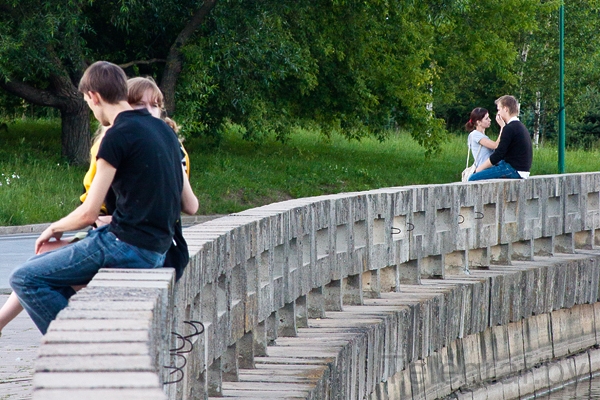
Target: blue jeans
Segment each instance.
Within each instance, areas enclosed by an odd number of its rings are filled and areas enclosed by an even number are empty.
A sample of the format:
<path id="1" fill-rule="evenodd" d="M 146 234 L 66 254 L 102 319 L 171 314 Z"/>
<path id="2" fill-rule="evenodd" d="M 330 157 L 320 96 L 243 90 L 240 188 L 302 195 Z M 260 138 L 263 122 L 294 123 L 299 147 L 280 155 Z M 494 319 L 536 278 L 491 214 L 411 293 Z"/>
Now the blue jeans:
<path id="1" fill-rule="evenodd" d="M 104 226 L 95 230 L 91 230 L 86 238 L 82 240 L 58 249 L 39 255 L 33 256 L 21 266 L 16 268 L 9 277 L 10 284 L 25 309 L 41 332 L 45 334 L 50 323 L 62 309 L 66 307 L 69 299 L 75 292 L 71 286 L 87 284 L 101 268 L 153 268 L 162 267 L 166 255 L 127 244 L 120 240 Z"/>
<path id="2" fill-rule="evenodd" d="M 474 174 L 469 178 L 469 181 L 473 181 L 491 179 L 522 179 L 516 170 L 508 163 L 502 160 L 497 164 L 489 168 Z"/>

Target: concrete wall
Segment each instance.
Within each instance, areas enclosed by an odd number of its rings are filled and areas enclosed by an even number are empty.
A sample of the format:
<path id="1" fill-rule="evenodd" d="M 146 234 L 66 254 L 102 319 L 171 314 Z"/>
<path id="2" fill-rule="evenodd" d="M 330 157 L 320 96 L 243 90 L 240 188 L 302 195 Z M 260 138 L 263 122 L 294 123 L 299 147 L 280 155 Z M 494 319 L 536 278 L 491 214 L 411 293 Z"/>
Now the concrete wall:
<path id="1" fill-rule="evenodd" d="M 307 367 L 311 379 L 273 382 L 272 397 L 331 398 L 396 398 L 394 393 L 410 393 L 415 398 L 434 398 L 449 395 L 472 397 L 479 385 L 486 390 L 499 381 L 506 399 L 514 388 L 507 382 L 517 377 L 517 393 L 527 393 L 526 376 L 556 385 L 549 360 L 581 366 L 587 356 L 588 367 L 574 369 L 589 374 L 599 368 L 597 354 L 586 350 L 597 343 L 595 319 L 600 278 L 595 247 L 600 226 L 600 173 L 532 177 L 528 180 L 401 187 L 293 200 L 256 208 L 189 228 L 184 232 L 190 246 L 191 261 L 182 279 L 174 286 L 170 271 L 103 271 L 63 311 L 44 337 L 34 379 L 35 399 L 67 398 L 84 395 L 88 398 L 203 398 L 207 396 L 234 396 L 254 391 L 258 399 L 271 378 L 291 365 L 290 376 Z M 272 371 L 254 382 L 247 374 L 258 369 Z M 314 358 L 327 354 L 322 363 L 305 361 L 314 345 Z M 294 348 L 304 354 L 302 363 L 294 361 Z M 533 390 L 544 390 L 539 382 Z M 521 363 L 513 361 L 521 353 Z"/>

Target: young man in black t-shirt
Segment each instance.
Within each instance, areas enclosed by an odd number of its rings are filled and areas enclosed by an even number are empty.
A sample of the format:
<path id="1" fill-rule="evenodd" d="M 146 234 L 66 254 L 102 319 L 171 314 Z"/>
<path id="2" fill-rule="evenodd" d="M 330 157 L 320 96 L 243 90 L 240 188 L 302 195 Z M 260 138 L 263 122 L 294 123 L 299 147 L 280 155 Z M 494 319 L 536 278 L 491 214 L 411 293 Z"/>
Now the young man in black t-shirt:
<path id="1" fill-rule="evenodd" d="M 524 124 L 520 122 L 518 118 L 519 108 L 517 100 L 513 96 L 508 95 L 500 97 L 496 100 L 499 122 L 505 123 L 500 138 L 498 146 L 487 161 L 483 162 L 477 169 L 475 174 L 470 177 L 468 181 L 474 181 L 488 179 L 525 179 L 529 177 L 530 170 L 532 163 L 532 145 L 530 135 Z"/>
<path id="2" fill-rule="evenodd" d="M 172 129 L 161 120 L 153 117 L 145 110 L 133 110 L 127 101 L 127 79 L 122 69 L 111 63 L 100 61 L 90 66 L 82 77 L 79 88 L 98 121 L 105 126 L 113 125 L 107 132 L 99 149 L 96 173 L 84 203 L 64 218 L 50 225 L 36 241 L 35 250 L 37 255 L 42 246 L 52 238 L 60 238 L 63 232 L 80 229 L 95 223 L 108 189 L 112 186 L 117 198 L 111 224 L 91 231 L 85 239 L 54 251 L 34 256 L 11 274 L 10 283 L 20 301 L 42 333 L 45 334 L 50 323 L 67 304 L 70 297 L 75 293 L 71 286 L 87 284 L 100 268 L 156 268 L 162 266 L 166 252 L 172 241 L 174 226 L 182 211 L 191 214 L 196 212 L 198 204 L 180 164 L 180 145 Z"/>

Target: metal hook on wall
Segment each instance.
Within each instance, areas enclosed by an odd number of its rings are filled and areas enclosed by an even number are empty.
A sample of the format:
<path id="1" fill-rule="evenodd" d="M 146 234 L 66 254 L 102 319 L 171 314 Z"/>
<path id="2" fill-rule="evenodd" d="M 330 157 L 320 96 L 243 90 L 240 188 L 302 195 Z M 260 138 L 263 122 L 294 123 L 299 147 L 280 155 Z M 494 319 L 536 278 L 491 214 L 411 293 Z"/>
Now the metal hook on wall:
<path id="1" fill-rule="evenodd" d="M 186 324 L 191 326 L 196 331 L 188 335 L 184 336 L 176 332 L 170 332 L 179 340 L 181 340 L 181 346 L 169 350 L 171 356 L 183 358 L 183 365 L 178 368 L 176 359 L 175 366 L 165 366 L 163 367 L 172 370 L 168 375 L 172 375 L 176 373 L 181 373 L 176 379 L 164 383 L 164 385 L 177 383 L 182 381 L 184 377 L 184 373 L 183 369 L 187 364 L 187 358 L 183 355 L 191 352 L 195 346 L 190 339 L 194 337 L 202 334 L 205 330 L 203 323 L 198 321 L 182 321 Z M 185 349 L 187 344 L 189 344 L 189 348 Z"/>

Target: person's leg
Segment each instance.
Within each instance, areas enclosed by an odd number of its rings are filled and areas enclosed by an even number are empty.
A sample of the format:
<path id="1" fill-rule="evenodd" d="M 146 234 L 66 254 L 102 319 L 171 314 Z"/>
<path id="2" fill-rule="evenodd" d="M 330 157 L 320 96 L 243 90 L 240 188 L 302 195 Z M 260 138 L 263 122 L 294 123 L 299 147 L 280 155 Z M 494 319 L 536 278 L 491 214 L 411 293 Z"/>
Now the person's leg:
<path id="1" fill-rule="evenodd" d="M 18 315 L 23 309 L 16 294 L 12 292 L 5 303 L 0 310 L 0 334 L 4 327 Z"/>
<path id="2" fill-rule="evenodd" d="M 72 286 L 85 284 L 90 281 L 100 268 L 104 267 L 123 268 L 153 268 L 162 266 L 164 255 L 132 246 L 121 241 L 106 229 L 99 228 L 89 234 L 87 238 L 71 245 L 59 249 L 55 251 L 32 257 L 23 265 L 14 270 L 9 279 L 11 286 L 25 309 L 43 334 L 45 334 L 50 323 L 62 309 L 66 307 L 69 299 L 75 292 Z"/>
<path id="3" fill-rule="evenodd" d="M 498 164 L 482 171 L 474 174 L 469 178 L 469 181 L 474 181 L 490 179 L 522 179 L 518 173 L 511 165 L 507 163 L 502 159 Z"/>
<path id="4" fill-rule="evenodd" d="M 23 307 L 20 303 L 16 293 L 12 292 L 7 300 L 0 310 L 0 335 L 3 328 L 11 321 L 18 316 L 21 311 L 23 311 Z M 45 253 L 72 243 L 68 240 L 58 240 L 49 242 L 40 249 L 40 253 Z M 73 288 L 77 291 L 86 286 L 84 284 Z"/>

